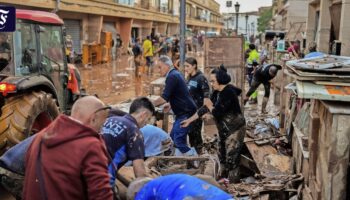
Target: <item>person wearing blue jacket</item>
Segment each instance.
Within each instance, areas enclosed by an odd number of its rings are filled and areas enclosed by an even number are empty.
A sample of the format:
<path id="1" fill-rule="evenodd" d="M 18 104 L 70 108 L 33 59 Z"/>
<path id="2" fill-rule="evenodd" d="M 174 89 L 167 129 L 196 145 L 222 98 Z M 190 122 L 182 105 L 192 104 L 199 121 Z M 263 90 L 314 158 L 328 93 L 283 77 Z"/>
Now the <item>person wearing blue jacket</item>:
<path id="1" fill-rule="evenodd" d="M 158 177 L 152 180 L 151 178 L 139 178 L 132 182 L 128 188 L 127 195 L 127 200 L 165 200 L 169 199 L 174 200 L 195 199 L 206 200 L 233 200 L 234 198 L 229 194 L 225 192 L 219 188 L 211 184 L 196 177 L 184 174 L 173 174 L 169 175 Z"/>

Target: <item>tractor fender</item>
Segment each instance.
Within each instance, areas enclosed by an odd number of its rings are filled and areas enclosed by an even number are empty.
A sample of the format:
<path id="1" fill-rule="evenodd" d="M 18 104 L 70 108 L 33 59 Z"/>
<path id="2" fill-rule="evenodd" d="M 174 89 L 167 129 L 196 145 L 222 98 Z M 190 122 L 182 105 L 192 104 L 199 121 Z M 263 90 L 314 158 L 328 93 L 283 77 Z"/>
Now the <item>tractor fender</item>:
<path id="1" fill-rule="evenodd" d="M 53 98 L 57 99 L 57 93 L 55 87 L 51 81 L 46 77 L 42 75 L 35 75 L 37 76 L 11 77 L 7 77 L 0 82 L 4 82 L 16 85 L 17 90 L 16 93 L 19 93 L 26 92 L 30 89 L 39 89 L 48 93 L 52 94 Z"/>

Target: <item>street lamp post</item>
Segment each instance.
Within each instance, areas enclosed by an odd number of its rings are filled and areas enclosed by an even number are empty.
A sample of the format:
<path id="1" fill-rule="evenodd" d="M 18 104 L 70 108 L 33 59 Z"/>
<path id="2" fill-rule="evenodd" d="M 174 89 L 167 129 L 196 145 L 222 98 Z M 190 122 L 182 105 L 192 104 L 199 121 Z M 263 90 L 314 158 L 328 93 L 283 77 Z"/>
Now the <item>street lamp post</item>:
<path id="1" fill-rule="evenodd" d="M 226 23 L 227 27 L 226 25 L 227 28 L 226 28 L 228 32 L 229 26 L 229 17 L 227 15 L 226 19 Z"/>
<path id="2" fill-rule="evenodd" d="M 186 0 L 181 0 L 180 5 L 180 65 L 181 69 L 184 65 L 185 61 L 185 48 L 186 48 L 185 44 L 185 40 L 186 22 Z"/>
<path id="3" fill-rule="evenodd" d="M 247 12 L 245 17 L 246 21 L 246 35 L 248 35 L 248 20 L 249 16 Z"/>
<path id="4" fill-rule="evenodd" d="M 237 1 L 235 5 L 236 17 L 236 35 L 238 35 L 238 18 L 240 5 Z"/>

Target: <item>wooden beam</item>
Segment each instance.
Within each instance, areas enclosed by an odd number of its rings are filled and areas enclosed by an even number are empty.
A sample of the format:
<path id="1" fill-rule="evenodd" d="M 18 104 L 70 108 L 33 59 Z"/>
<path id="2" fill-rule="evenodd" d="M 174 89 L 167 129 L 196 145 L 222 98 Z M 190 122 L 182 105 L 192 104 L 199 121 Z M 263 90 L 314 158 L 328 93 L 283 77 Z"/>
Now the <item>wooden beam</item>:
<path id="1" fill-rule="evenodd" d="M 292 160 L 291 158 L 287 156 L 279 155 L 276 149 L 270 145 L 257 146 L 255 143 L 246 143 L 246 145 L 254 160 L 261 174 L 269 175 L 276 174 L 291 174 L 292 172 Z"/>

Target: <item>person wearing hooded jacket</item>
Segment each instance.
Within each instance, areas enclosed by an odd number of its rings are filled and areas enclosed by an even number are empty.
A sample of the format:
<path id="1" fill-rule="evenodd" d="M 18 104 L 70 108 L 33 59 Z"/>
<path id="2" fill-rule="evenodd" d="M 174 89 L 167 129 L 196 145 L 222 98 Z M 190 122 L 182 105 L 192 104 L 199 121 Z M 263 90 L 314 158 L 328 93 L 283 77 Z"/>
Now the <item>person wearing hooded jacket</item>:
<path id="1" fill-rule="evenodd" d="M 100 100 L 93 96 L 86 96 L 76 101 L 72 108 L 72 113 L 70 117 L 63 115 L 58 116 L 49 126 L 38 133 L 31 143 L 27 152 L 25 160 L 25 175 L 23 191 L 23 199 L 107 199 L 113 199 L 113 192 L 108 180 L 110 179 L 107 169 L 108 161 L 106 148 L 101 135 L 98 132 L 107 116 L 107 110 L 109 107 L 104 105 Z"/>
<path id="2" fill-rule="evenodd" d="M 188 88 L 191 95 L 197 107 L 198 108 L 202 107 L 204 102 L 204 99 L 207 98 L 209 99 L 210 95 L 210 90 L 208 82 L 205 76 L 204 75 L 198 68 L 196 59 L 192 57 L 190 57 L 185 60 L 185 71 L 188 76 L 187 83 Z M 200 154 L 203 143 L 202 134 L 201 136 L 202 125 L 203 121 L 200 119 L 198 119 L 192 123 L 191 128 L 188 134 L 189 136 L 189 141 L 191 146 L 195 148 L 198 153 Z"/>
<path id="3" fill-rule="evenodd" d="M 219 132 L 219 158 L 222 165 L 222 177 L 228 177 L 231 183 L 239 181 L 239 169 L 240 155 L 242 150 L 245 133 L 245 119 L 241 111 L 238 96 L 241 94 L 242 90 L 230 84 L 231 78 L 224 66 L 223 65 L 218 68 L 213 70 L 210 75 L 210 81 L 212 88 L 214 91 L 211 96 L 211 100 L 204 100 L 204 105 L 192 116 L 189 119 L 182 121 L 181 125 L 185 127 L 189 126 L 195 119 L 201 118 L 209 113 L 213 115 L 217 127 Z"/>

